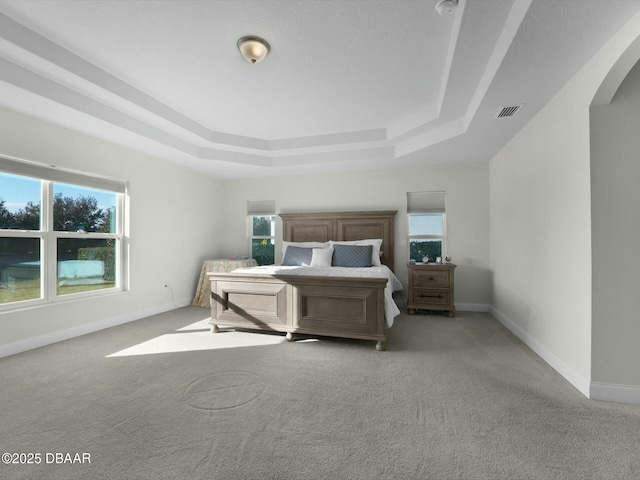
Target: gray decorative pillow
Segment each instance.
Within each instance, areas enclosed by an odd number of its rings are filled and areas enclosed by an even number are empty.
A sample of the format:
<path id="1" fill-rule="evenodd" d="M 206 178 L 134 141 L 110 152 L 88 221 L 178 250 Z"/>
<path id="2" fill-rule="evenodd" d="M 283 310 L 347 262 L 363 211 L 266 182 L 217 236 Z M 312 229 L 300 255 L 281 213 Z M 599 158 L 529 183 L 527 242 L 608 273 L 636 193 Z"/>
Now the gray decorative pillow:
<path id="1" fill-rule="evenodd" d="M 289 246 L 286 250 L 284 258 L 282 264 L 284 266 L 310 266 L 313 252 L 313 248 L 307 248 L 301 247 Z"/>
<path id="2" fill-rule="evenodd" d="M 357 268 L 364 267 L 372 267 L 372 245 L 344 245 L 336 244 L 332 246 L 334 247 L 333 261 L 333 266 Z"/>

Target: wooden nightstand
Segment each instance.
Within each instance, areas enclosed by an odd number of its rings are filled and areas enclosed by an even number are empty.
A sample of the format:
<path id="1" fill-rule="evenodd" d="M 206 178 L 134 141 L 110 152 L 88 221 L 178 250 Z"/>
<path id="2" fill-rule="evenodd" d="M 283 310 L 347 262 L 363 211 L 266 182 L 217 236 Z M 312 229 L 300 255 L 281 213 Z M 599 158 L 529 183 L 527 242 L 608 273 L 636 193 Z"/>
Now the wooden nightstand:
<path id="1" fill-rule="evenodd" d="M 455 264 L 426 264 L 418 263 L 408 265 L 408 314 L 414 314 L 416 309 L 441 310 L 448 311 L 448 317 L 454 317 L 456 313 L 454 303 L 454 276 Z"/>

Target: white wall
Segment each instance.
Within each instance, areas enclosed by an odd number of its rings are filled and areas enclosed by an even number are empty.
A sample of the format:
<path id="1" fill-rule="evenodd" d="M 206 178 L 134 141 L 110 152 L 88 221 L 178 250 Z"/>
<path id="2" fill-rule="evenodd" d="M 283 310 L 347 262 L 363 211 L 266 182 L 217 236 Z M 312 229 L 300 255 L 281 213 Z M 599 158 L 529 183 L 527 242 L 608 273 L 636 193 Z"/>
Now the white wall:
<path id="1" fill-rule="evenodd" d="M 488 165 L 484 163 L 470 163 L 461 165 L 352 172 L 230 180 L 223 182 L 225 232 L 223 250 L 226 255 L 249 255 L 249 246 L 246 211 L 248 200 L 275 200 L 277 213 L 317 211 L 398 210 L 395 222 L 395 251 L 396 275 L 406 286 L 408 251 L 406 205 L 406 192 L 446 190 L 447 252 L 458 266 L 456 270 L 455 301 L 460 308 L 487 308 L 490 300 L 491 276 L 489 270 L 489 210 Z M 279 256 L 281 238 L 277 238 L 276 251 Z M 280 222 L 276 233 L 281 234 Z"/>
<path id="2" fill-rule="evenodd" d="M 638 149 L 637 131 L 621 139 L 616 129 L 638 126 L 636 90 L 621 91 L 619 98 L 629 102 L 629 108 L 616 100 L 610 110 L 596 111 L 593 121 L 597 127 L 590 153 L 589 105 L 607 73 L 640 32 L 640 14 L 629 22 L 536 116 L 488 165 L 479 163 L 444 166 L 222 181 L 11 111 L 0 109 L 0 154 L 53 164 L 86 172 L 124 178 L 130 182 L 131 218 L 131 289 L 127 293 L 0 314 L 0 356 L 26 346 L 133 319 L 174 307 L 164 283 L 172 284 L 178 305 L 191 301 L 202 259 L 249 254 L 246 214 L 246 200 L 275 199 L 278 212 L 398 209 L 396 220 L 396 273 L 406 286 L 407 233 L 406 192 L 437 190 L 447 191 L 447 251 L 459 266 L 456 272 L 456 304 L 473 308 L 491 306 L 493 313 L 587 396 L 591 380 L 611 384 L 640 385 L 640 355 L 632 339 L 640 336 L 637 317 L 638 253 L 630 239 L 639 237 L 640 224 L 625 221 L 636 212 L 610 214 L 622 201 L 637 200 L 640 171 L 632 155 Z M 608 236 L 611 227 L 620 227 L 627 235 L 614 242 L 622 261 L 608 264 L 598 252 L 614 250 Z M 612 196 L 613 185 L 620 181 L 623 188 Z M 606 286 L 592 295 L 592 260 L 595 289 Z M 612 155 L 616 156 L 614 169 L 608 167 Z M 613 120 L 608 115 L 624 115 Z"/>
<path id="3" fill-rule="evenodd" d="M 588 396 L 591 376 L 591 219 L 589 106 L 599 86 L 616 61 L 640 33 L 640 16 L 637 16 L 618 33 L 490 162 L 491 208 L 491 265 L 494 273 L 493 298 L 494 313 L 499 318 L 580 390 Z"/>
<path id="4" fill-rule="evenodd" d="M 185 305 L 192 300 L 203 258 L 219 257 L 220 216 L 215 206 L 220 204 L 220 181 L 191 171 L 37 119 L 0 108 L 0 154 L 95 174 L 121 178 L 129 181 L 130 195 L 130 291 L 86 300 L 60 303 L 23 310 L 0 313 L 0 355 L 14 353 L 30 346 L 91 330 L 96 327 L 135 319 L 174 307 L 169 289 L 164 288 L 165 282 L 172 286 L 176 304 Z"/>
<path id="5" fill-rule="evenodd" d="M 640 130 L 640 64 L 636 64 L 622 84 L 610 105 L 593 107 L 591 113 L 591 164 L 593 247 L 593 359 L 592 378 L 595 383 L 640 386 L 640 323 L 637 318 L 640 313 L 640 187 Z"/>

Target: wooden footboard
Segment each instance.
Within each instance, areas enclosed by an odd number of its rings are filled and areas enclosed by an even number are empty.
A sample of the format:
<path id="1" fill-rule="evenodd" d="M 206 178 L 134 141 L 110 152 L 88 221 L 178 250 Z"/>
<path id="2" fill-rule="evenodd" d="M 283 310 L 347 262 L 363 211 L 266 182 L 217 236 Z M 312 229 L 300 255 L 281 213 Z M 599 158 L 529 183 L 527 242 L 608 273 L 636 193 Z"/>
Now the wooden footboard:
<path id="1" fill-rule="evenodd" d="M 387 282 L 387 278 L 365 278 L 282 275 L 271 276 L 242 273 L 208 273 L 211 284 L 211 318 L 212 332 L 217 332 L 219 326 L 286 332 L 288 340 L 296 333 L 352 338 L 377 341 L 376 349 L 385 350 L 384 290 Z"/>

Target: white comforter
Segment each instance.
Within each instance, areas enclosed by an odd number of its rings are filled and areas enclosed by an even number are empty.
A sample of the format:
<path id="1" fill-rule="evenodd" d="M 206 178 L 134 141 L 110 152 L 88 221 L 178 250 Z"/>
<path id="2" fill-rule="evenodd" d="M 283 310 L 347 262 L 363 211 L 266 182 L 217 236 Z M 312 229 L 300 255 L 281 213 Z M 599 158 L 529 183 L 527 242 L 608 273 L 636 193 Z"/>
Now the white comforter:
<path id="1" fill-rule="evenodd" d="M 394 319 L 400 312 L 392 296 L 394 291 L 402 290 L 402 284 L 392 271 L 386 265 L 363 268 L 331 267 L 310 267 L 269 265 L 263 266 L 237 269 L 232 272 L 237 273 L 243 273 L 273 275 L 277 274 L 298 275 L 333 276 L 340 277 L 384 277 L 388 279 L 385 289 L 385 315 L 387 327 L 393 326 Z"/>

